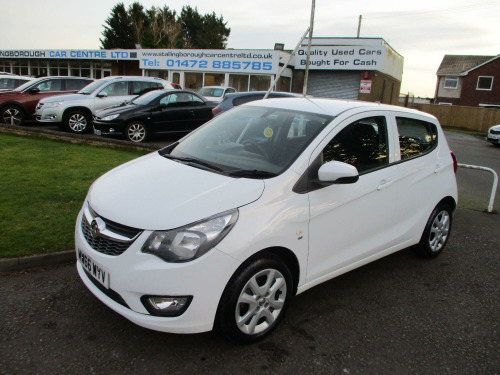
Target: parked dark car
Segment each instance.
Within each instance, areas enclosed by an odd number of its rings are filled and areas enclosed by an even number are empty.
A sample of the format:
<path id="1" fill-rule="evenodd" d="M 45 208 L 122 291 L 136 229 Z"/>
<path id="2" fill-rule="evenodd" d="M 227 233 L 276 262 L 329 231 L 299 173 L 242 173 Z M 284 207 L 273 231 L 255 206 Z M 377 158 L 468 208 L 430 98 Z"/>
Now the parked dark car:
<path id="1" fill-rule="evenodd" d="M 263 99 L 266 93 L 265 91 L 251 91 L 249 92 L 242 92 L 227 94 L 225 98 L 212 110 L 214 117 L 232 108 L 248 102 L 254 101 L 258 100 Z M 286 92 L 271 92 L 268 98 L 298 97 L 301 97 L 302 95 Z"/>
<path id="2" fill-rule="evenodd" d="M 184 90 L 155 90 L 147 93 L 135 99 L 120 106 L 106 109 L 98 112 L 94 118 L 94 133 L 100 135 L 120 135 L 133 142 L 143 142 L 153 135 L 171 133 L 188 133 L 212 118 L 212 109 L 214 104 L 206 101 L 200 96 L 195 93 Z"/>
<path id="3" fill-rule="evenodd" d="M 18 125 L 22 124 L 25 120 L 34 119 L 35 108 L 38 102 L 43 98 L 50 96 L 72 93 L 78 91 L 93 81 L 93 79 L 81 77 L 71 77 L 65 76 L 53 77 L 44 77 L 29 81 L 13 90 L 12 91 L 0 92 L 0 120 L 2 123 Z"/>

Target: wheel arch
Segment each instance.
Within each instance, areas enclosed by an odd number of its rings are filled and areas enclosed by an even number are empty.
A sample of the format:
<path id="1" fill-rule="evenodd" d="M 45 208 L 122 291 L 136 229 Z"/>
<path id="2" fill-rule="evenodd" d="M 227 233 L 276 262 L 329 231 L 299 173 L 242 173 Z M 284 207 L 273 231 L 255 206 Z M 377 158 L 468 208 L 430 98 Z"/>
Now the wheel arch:
<path id="1" fill-rule="evenodd" d="M 65 109 L 62 116 L 63 120 L 65 119 L 69 112 L 78 110 L 83 111 L 90 117 L 90 120 L 92 123 L 93 117 L 92 111 L 87 107 L 83 106 L 73 106 L 75 107 L 70 107 Z"/>
<path id="2" fill-rule="evenodd" d="M 22 110 L 23 111 L 25 116 L 28 116 L 28 112 L 25 106 L 21 103 L 13 101 L 7 101 L 9 102 L 2 103 L 0 106 L 0 111 L 3 111 L 5 107 L 12 106 L 16 107 Z"/>
<path id="3" fill-rule="evenodd" d="M 436 207 L 442 204 L 445 204 L 449 206 L 452 210 L 453 213 L 456 209 L 456 202 L 454 198 L 450 196 L 448 196 L 439 201 L 439 202 L 436 206 Z"/>

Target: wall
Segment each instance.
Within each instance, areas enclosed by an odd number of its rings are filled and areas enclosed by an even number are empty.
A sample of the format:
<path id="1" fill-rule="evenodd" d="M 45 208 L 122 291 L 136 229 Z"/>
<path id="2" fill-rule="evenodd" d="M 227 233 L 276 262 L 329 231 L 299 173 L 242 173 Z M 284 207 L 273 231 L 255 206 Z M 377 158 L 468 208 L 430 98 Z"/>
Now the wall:
<path id="1" fill-rule="evenodd" d="M 443 126 L 462 129 L 472 130 L 486 133 L 489 128 L 494 125 L 500 124 L 500 109 L 480 108 L 476 107 L 456 106 L 448 106 L 429 104 L 414 104 L 413 108 L 429 113 L 437 117 L 441 124 Z"/>
<path id="2" fill-rule="evenodd" d="M 374 102 L 378 102 L 386 104 L 398 104 L 398 100 L 401 86 L 401 82 L 388 75 L 376 71 L 374 72 L 370 72 L 370 78 L 372 81 L 371 94 L 358 93 L 358 100 Z M 361 77 L 363 74 L 361 72 Z"/>
<path id="3" fill-rule="evenodd" d="M 450 89 L 444 88 L 445 76 L 438 76 L 438 88 L 436 104 L 440 101 L 448 103 L 454 102 L 449 98 L 459 99 L 461 95 L 462 85 L 463 81 L 463 77 L 458 77 L 458 84 L 456 89 Z"/>

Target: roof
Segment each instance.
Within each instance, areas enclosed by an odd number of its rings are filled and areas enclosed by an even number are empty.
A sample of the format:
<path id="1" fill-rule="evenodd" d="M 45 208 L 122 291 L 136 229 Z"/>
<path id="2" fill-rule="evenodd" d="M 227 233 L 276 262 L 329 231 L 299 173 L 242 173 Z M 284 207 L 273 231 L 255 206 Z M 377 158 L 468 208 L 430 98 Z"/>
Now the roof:
<path id="1" fill-rule="evenodd" d="M 487 62 L 492 59 L 498 56 L 488 56 L 466 55 L 445 55 L 437 71 L 437 75 L 466 75 L 470 70 L 475 68 Z"/>

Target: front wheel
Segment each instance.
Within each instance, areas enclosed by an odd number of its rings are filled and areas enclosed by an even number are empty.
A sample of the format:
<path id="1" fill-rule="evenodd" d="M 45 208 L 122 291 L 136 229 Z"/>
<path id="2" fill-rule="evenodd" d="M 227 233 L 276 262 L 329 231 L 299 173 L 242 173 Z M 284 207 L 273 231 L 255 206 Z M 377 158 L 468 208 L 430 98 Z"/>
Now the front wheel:
<path id="1" fill-rule="evenodd" d="M 11 105 L 4 108 L 1 112 L 1 119 L 2 123 L 12 125 L 19 125 L 23 124 L 25 117 L 23 110 L 18 107 L 14 106 Z"/>
<path id="2" fill-rule="evenodd" d="M 257 259 L 236 273 L 228 284 L 221 299 L 217 316 L 217 326 L 222 332 L 239 341 L 248 343 L 261 339 L 275 329 L 284 316 L 289 301 L 292 296 L 293 284 L 291 272 L 284 262 L 275 257 Z"/>
<path id="3" fill-rule="evenodd" d="M 446 204 L 439 204 L 433 211 L 429 218 L 423 233 L 419 244 L 414 249 L 416 254 L 425 258 L 430 258 L 437 257 L 443 250 L 446 245 L 450 234 L 452 222 L 452 209 Z"/>
<path id="4" fill-rule="evenodd" d="M 90 129 L 90 116 L 86 112 L 79 110 L 75 110 L 67 113 L 64 120 L 65 126 L 69 132 L 80 134 L 85 133 Z"/>
<path id="5" fill-rule="evenodd" d="M 136 143 L 145 142 L 147 138 L 148 134 L 147 128 L 146 127 L 143 123 L 136 121 L 134 121 L 127 125 L 127 126 L 125 130 L 125 135 L 128 140 L 133 142 Z"/>

